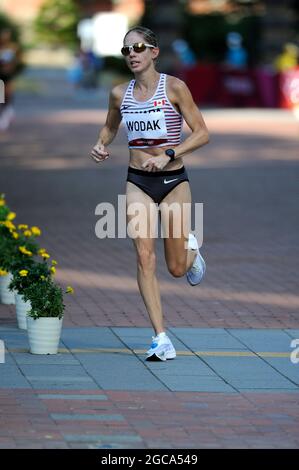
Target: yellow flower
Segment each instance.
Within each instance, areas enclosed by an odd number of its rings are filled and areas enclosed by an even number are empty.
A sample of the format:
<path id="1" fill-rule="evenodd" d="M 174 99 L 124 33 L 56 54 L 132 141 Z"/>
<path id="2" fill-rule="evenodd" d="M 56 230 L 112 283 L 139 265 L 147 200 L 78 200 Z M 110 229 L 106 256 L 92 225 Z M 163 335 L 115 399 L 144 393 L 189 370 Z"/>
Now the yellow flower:
<path id="1" fill-rule="evenodd" d="M 0 206 L 4 206 L 5 204 L 5 200 L 4 199 L 0 199 Z"/>
<path id="2" fill-rule="evenodd" d="M 24 236 L 28 237 L 32 236 L 32 232 L 31 231 L 27 229 L 28 230 L 26 230 L 22 233 L 24 233 Z"/>
<path id="3" fill-rule="evenodd" d="M 2 220 L 1 223 L 0 221 L 1 225 L 3 225 L 10 230 L 15 230 L 16 228 L 14 224 L 9 220 L 7 220 L 3 222 Z"/>
<path id="4" fill-rule="evenodd" d="M 56 273 L 56 269 L 53 265 L 50 269 L 50 271 L 53 275 L 54 274 Z"/>
<path id="5" fill-rule="evenodd" d="M 0 268 L 0 276 L 4 276 L 8 274 L 8 272 Z"/>
<path id="6" fill-rule="evenodd" d="M 46 280 L 46 277 L 43 275 L 41 275 L 40 278 L 42 280 Z"/>
<path id="7" fill-rule="evenodd" d="M 28 273 L 28 270 L 27 270 L 23 269 L 25 270 L 20 270 L 19 273 L 21 277 L 26 277 Z"/>
<path id="8" fill-rule="evenodd" d="M 35 236 L 40 236 L 41 234 L 41 230 L 36 226 L 32 226 L 31 229 L 32 234 Z"/>
<path id="9" fill-rule="evenodd" d="M 46 253 L 46 249 L 44 248 L 42 248 L 38 250 L 38 254 L 41 255 L 44 253 Z"/>
<path id="10" fill-rule="evenodd" d="M 45 253 L 41 253 L 41 257 L 44 259 L 46 259 L 50 258 L 50 255 L 48 253 L 44 252 Z"/>
<path id="11" fill-rule="evenodd" d="M 74 293 L 74 289 L 70 286 L 67 286 L 66 290 L 66 294 L 67 293 L 73 294 Z"/>
<path id="12" fill-rule="evenodd" d="M 20 252 L 29 256 L 32 256 L 32 252 L 26 249 L 26 247 L 22 246 L 20 246 L 19 249 Z"/>
<path id="13" fill-rule="evenodd" d="M 15 212 L 9 212 L 9 213 L 6 218 L 6 220 L 12 221 L 14 218 L 15 220 L 16 214 Z"/>
<path id="14" fill-rule="evenodd" d="M 12 232 L 12 235 L 14 239 L 18 239 L 19 238 L 19 234 L 16 232 Z"/>
<path id="15" fill-rule="evenodd" d="M 22 230 L 23 228 L 24 230 L 28 228 L 28 225 L 24 224 L 19 224 L 18 227 L 18 229 Z"/>
<path id="16" fill-rule="evenodd" d="M 56 260 L 52 260 L 52 265 L 54 266 L 58 264 Z"/>

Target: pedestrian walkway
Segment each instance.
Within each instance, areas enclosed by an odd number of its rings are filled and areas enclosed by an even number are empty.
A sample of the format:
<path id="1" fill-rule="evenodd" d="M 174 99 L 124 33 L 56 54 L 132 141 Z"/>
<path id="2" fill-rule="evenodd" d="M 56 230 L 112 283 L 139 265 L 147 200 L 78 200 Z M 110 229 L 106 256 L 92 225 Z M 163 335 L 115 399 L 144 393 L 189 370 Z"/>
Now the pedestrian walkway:
<path id="1" fill-rule="evenodd" d="M 0 134 L 0 192 L 5 192 L 8 203 L 17 214 L 17 222 L 38 225 L 42 230 L 41 243 L 58 262 L 56 280 L 64 286 L 73 285 L 76 294 L 65 299 L 66 307 L 60 353 L 54 356 L 29 355 L 26 333 L 16 328 L 15 306 L 0 305 L 0 337 L 6 345 L 6 361 L 0 367 L 0 448 L 299 448 L 299 364 L 291 361 L 292 340 L 299 339 L 298 306 L 298 202 L 298 125 L 289 112 L 276 110 L 202 110 L 211 134 L 210 144 L 184 159 L 195 202 L 203 202 L 204 227 L 202 253 L 207 263 L 207 271 L 203 284 L 193 289 L 184 279 L 172 279 L 165 266 L 162 240 L 157 240 L 157 270 L 167 330 L 178 352 L 177 359 L 163 363 L 146 363 L 144 357 L 153 333 L 136 283 L 136 262 L 131 240 L 124 238 L 98 239 L 95 234 L 95 209 L 100 202 L 117 203 L 118 195 L 124 194 L 128 155 L 123 129 L 110 149 L 110 158 L 102 165 L 95 165 L 88 156 L 106 116 L 107 95 L 103 89 L 92 97 L 63 92 L 61 76 L 55 86 L 55 76 L 43 74 L 44 85 L 34 93 L 23 91 L 17 95 L 17 119 L 10 131 Z"/>
<path id="2" fill-rule="evenodd" d="M 147 328 L 66 328 L 63 332 L 59 355 L 50 356 L 29 355 L 27 333 L 14 328 L 1 327 L 0 332 L 7 348 L 6 363 L 0 367 L 3 373 L 0 383 L 0 387 L 47 389 L 54 388 L 122 390 L 205 392 L 227 392 L 232 393 L 273 391 L 278 392 L 298 392 L 299 378 L 298 365 L 291 361 L 291 352 L 296 348 L 290 344 L 294 338 L 299 340 L 299 330 L 272 330 L 169 328 L 169 335 L 177 351 L 177 359 L 161 363 L 145 362 L 145 349 L 150 341 L 151 329 Z M 45 364 L 47 368 L 45 375 Z"/>
<path id="3" fill-rule="evenodd" d="M 177 358 L 171 361 L 155 363 L 145 361 L 145 346 L 152 331 L 146 328 L 64 328 L 58 356 L 29 355 L 27 333 L 12 327 L 0 327 L 0 334 L 7 348 L 5 364 L 1 364 L 0 390 L 2 430 L 0 434 L 0 448 L 138 448 L 298 448 L 299 440 L 298 429 L 299 365 L 291 362 L 291 340 L 299 337 L 299 330 L 270 330 L 170 328 L 169 334 L 177 350 Z"/>

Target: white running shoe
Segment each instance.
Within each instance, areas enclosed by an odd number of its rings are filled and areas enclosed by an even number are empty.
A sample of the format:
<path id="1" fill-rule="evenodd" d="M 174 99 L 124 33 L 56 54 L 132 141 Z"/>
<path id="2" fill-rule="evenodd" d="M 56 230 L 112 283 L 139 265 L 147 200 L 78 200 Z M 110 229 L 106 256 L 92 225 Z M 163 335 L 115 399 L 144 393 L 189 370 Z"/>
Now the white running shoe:
<path id="1" fill-rule="evenodd" d="M 176 352 L 174 347 L 169 337 L 165 334 L 160 334 L 152 338 L 152 343 L 150 348 L 147 352 L 147 356 L 146 361 L 165 361 L 168 359 L 174 359 L 176 356 Z"/>
<path id="2" fill-rule="evenodd" d="M 205 274 L 206 268 L 206 264 L 204 260 L 199 251 L 198 244 L 196 239 L 192 233 L 189 234 L 189 238 L 188 247 L 197 252 L 197 254 L 194 260 L 193 264 L 186 274 L 187 279 L 190 285 L 194 286 L 200 284 Z"/>

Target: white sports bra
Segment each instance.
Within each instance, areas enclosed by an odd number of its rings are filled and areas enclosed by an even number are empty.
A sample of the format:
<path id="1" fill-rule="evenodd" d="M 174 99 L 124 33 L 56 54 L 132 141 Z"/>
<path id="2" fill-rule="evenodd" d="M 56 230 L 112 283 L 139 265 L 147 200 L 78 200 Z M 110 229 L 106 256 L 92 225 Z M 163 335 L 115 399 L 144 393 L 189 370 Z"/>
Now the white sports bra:
<path id="1" fill-rule="evenodd" d="M 167 74 L 160 74 L 159 82 L 155 93 L 149 100 L 142 102 L 135 99 L 133 95 L 135 80 L 131 80 L 126 91 L 121 105 L 120 110 L 127 133 L 129 148 L 142 148 L 168 146 L 173 146 L 178 145 L 181 141 L 182 125 L 183 119 L 181 114 L 176 111 L 167 96 L 166 89 Z"/>

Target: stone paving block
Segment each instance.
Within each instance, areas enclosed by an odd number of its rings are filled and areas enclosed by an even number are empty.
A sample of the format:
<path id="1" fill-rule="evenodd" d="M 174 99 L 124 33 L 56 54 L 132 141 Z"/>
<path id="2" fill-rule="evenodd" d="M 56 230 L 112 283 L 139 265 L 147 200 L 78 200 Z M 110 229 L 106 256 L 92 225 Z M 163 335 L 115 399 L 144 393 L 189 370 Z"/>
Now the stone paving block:
<path id="1" fill-rule="evenodd" d="M 299 389 L 293 388 L 288 389 L 286 388 L 281 388 L 283 389 L 277 388 L 272 388 L 271 390 L 263 388 L 258 388 L 254 389 L 250 388 L 243 388 L 239 387 L 239 391 L 243 394 L 247 393 L 256 394 L 264 394 L 268 396 L 269 396 L 269 393 L 274 394 L 280 394 L 285 393 L 297 395 L 299 396 Z"/>
<path id="2" fill-rule="evenodd" d="M 299 329 L 286 329 L 285 332 L 290 335 L 293 339 L 299 339 Z"/>
<path id="3" fill-rule="evenodd" d="M 135 327 L 135 332 L 133 335 L 132 329 L 125 329 L 128 330 L 123 332 L 121 328 L 113 328 L 113 330 L 121 339 L 126 346 L 131 349 L 138 350 L 148 350 L 151 344 L 152 338 L 154 334 L 152 330 L 145 335 L 145 329 L 138 328 L 137 330 Z M 173 343 L 176 350 L 184 351 L 188 351 L 188 348 L 169 330 L 168 335 Z M 143 330 L 143 334 L 139 335 L 139 330 Z"/>
<path id="4" fill-rule="evenodd" d="M 236 358 L 206 357 L 205 360 L 215 371 L 220 376 L 226 380 L 233 386 L 240 388 L 243 383 L 243 388 L 263 388 L 264 386 L 271 383 L 273 388 L 290 389 L 294 388 L 293 384 L 270 366 L 259 358 Z"/>
<path id="5" fill-rule="evenodd" d="M 145 362 L 146 367 L 153 372 L 153 374 L 160 376 L 165 375 L 189 376 L 191 375 L 198 376 L 206 375 L 211 376 L 216 376 L 215 372 L 206 364 L 199 358 L 192 356 L 193 357 L 176 356 L 178 357 L 174 360 L 163 362 Z"/>
<path id="6" fill-rule="evenodd" d="M 293 382 L 295 382 L 295 384 L 299 385 L 299 363 L 293 364 L 290 359 L 291 358 L 273 358 L 265 357 L 264 360 L 279 372 L 288 378 Z"/>
<path id="7" fill-rule="evenodd" d="M 91 379 L 86 379 L 83 381 L 78 380 L 69 378 L 65 378 L 64 380 L 51 380 L 47 381 L 41 380 L 30 380 L 30 383 L 33 389 L 38 391 L 43 390 L 62 390 L 60 389 L 69 390 L 91 390 L 102 389 L 95 381 Z"/>
<path id="8" fill-rule="evenodd" d="M 62 341 L 68 348 L 73 349 L 78 349 L 82 348 L 86 349 L 99 348 L 124 348 L 124 344 L 113 333 L 109 328 L 98 328 L 95 327 L 91 328 L 67 328 L 63 329 L 62 334 Z"/>
<path id="9" fill-rule="evenodd" d="M 246 388 L 247 389 L 267 389 L 270 391 L 274 390 L 272 389 L 289 390 L 293 389 L 299 391 L 298 385 L 297 386 L 281 376 L 280 378 L 269 379 L 257 378 L 256 377 L 245 379 L 231 378 L 227 381 L 233 386 L 238 389 Z"/>
<path id="10" fill-rule="evenodd" d="M 254 351 L 265 352 L 288 352 L 290 347 L 290 338 L 288 334 L 282 330 L 257 330 L 255 329 L 251 330 L 229 329 L 228 331 L 235 337 L 241 341 L 250 349 Z"/>
<path id="11" fill-rule="evenodd" d="M 39 364 L 44 366 L 47 365 L 80 365 L 79 361 L 71 354 L 67 353 L 60 353 L 53 355 L 42 355 L 26 353 L 10 353 L 15 360 L 18 365 L 35 365 Z"/>
<path id="12" fill-rule="evenodd" d="M 198 328 L 194 329 L 175 328 L 171 328 L 171 330 L 186 346 L 194 351 L 224 350 L 228 349 L 231 350 L 246 350 L 247 348 L 241 342 L 234 338 L 227 332 L 224 330 L 218 329 L 215 335 L 212 330 Z"/>
<path id="13" fill-rule="evenodd" d="M 58 421 L 107 421 L 105 422 L 114 421 L 124 421 L 124 417 L 122 415 L 118 414 L 83 414 L 75 413 L 77 414 L 56 413 L 51 413 L 50 415 L 53 420 Z"/>
<path id="14" fill-rule="evenodd" d="M 17 330 L 9 331 L 7 330 L 3 332 L 2 331 L 1 338 L 5 343 L 6 349 L 23 348 L 30 350 L 29 349 L 29 345 L 28 341 L 27 332 L 26 331 L 15 329 Z"/>
<path id="15" fill-rule="evenodd" d="M 125 449 L 138 448 L 138 446 L 137 444 L 131 445 L 133 444 L 127 444 L 127 445 L 123 443 L 116 444 L 118 443 L 109 444 L 105 443 L 107 444 L 90 444 L 88 445 L 88 449 Z"/>
<path id="16" fill-rule="evenodd" d="M 270 365 L 266 363 L 263 359 L 256 356 L 248 357 L 242 357 L 238 356 L 234 357 L 220 356 L 205 356 L 202 360 L 206 363 L 216 371 L 220 375 L 224 374 L 231 377 L 250 377 L 254 376 L 261 377 L 279 377 L 281 374 L 273 369 Z"/>
<path id="17" fill-rule="evenodd" d="M 82 366 L 64 365 L 48 365 L 45 371 L 44 364 L 20 364 L 20 369 L 34 389 L 45 389 L 74 388 L 72 389 L 79 388 L 88 389 L 97 388 L 97 385 L 93 378 L 88 375 Z"/>
<path id="18" fill-rule="evenodd" d="M 5 349 L 4 358 L 4 364 L 9 365 L 15 365 L 15 362 L 13 358 L 13 355 L 10 353 Z M 0 376 L 1 374 L 1 367 L 3 363 L 0 362 Z"/>
<path id="19" fill-rule="evenodd" d="M 1 325 L 0 328 L 0 339 L 2 339 L 2 332 L 6 332 L 4 331 L 11 332 L 16 331 L 17 327 L 15 324 L 14 326 L 8 325 Z"/>
<path id="20" fill-rule="evenodd" d="M 171 376 L 165 375 L 160 377 L 164 384 L 172 391 L 183 392 L 181 391 L 198 392 L 221 392 L 232 393 L 236 391 L 228 384 L 218 377 L 202 376 L 184 376 L 183 379 L 179 376 Z"/>
<path id="21" fill-rule="evenodd" d="M 55 378 L 62 379 L 67 377 L 72 378 L 89 378 L 88 374 L 87 374 L 82 365 L 67 365 L 63 364 L 51 365 L 47 365 L 46 370 L 44 364 L 20 364 L 20 369 L 26 377 L 30 377 L 32 379 L 38 379 L 43 378 L 43 380 L 47 380 L 47 378 Z"/>
<path id="22" fill-rule="evenodd" d="M 107 353 L 100 356 L 92 354 L 85 355 L 83 354 L 76 354 L 76 355 L 82 363 L 87 371 L 100 386 L 104 389 L 119 390 L 119 389 L 130 390 L 163 390 L 165 388 L 143 365 L 136 356 L 123 355 L 117 354 L 111 354 Z"/>
<path id="23" fill-rule="evenodd" d="M 81 434 L 74 434 L 70 435 L 64 435 L 65 441 L 76 442 L 88 442 L 92 443 L 93 442 L 98 443 L 96 442 L 115 443 L 117 442 L 122 443 L 135 443 L 142 442 L 141 436 L 135 435 L 131 435 L 121 434 L 119 435 L 115 434 L 109 435 L 101 434 L 93 435 L 87 434 L 89 435 Z"/>
<path id="24" fill-rule="evenodd" d="M 90 401 L 105 401 L 108 399 L 106 395 L 102 394 L 66 394 L 57 393 L 53 394 L 39 394 L 38 397 L 39 398 L 46 400 L 70 400 L 70 401 L 74 400 L 85 401 L 85 400 Z"/>
<path id="25" fill-rule="evenodd" d="M 0 367 L 0 388 L 31 388 L 30 384 L 22 374 L 18 368 L 17 366 L 8 364 L 1 364 Z"/>

